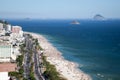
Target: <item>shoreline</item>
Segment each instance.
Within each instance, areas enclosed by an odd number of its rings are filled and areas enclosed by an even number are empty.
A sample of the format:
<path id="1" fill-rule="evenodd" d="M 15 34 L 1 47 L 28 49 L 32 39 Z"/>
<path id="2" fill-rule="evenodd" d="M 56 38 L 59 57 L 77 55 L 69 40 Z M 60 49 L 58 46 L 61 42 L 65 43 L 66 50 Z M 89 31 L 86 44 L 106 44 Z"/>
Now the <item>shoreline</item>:
<path id="1" fill-rule="evenodd" d="M 40 45 L 44 50 L 44 55 L 47 56 L 47 62 L 48 60 L 51 64 L 55 65 L 55 66 L 57 70 L 62 76 L 63 77 L 67 79 L 68 80 L 92 80 L 92 79 L 89 75 L 84 73 L 84 72 L 79 69 L 78 68 L 79 65 L 77 63 L 69 61 L 65 59 L 64 58 L 62 55 L 63 54 L 59 51 L 49 42 L 48 41 L 45 37 L 40 34 L 36 33 L 28 32 L 23 32 L 26 33 L 30 34 L 35 38 L 37 38 Z"/>

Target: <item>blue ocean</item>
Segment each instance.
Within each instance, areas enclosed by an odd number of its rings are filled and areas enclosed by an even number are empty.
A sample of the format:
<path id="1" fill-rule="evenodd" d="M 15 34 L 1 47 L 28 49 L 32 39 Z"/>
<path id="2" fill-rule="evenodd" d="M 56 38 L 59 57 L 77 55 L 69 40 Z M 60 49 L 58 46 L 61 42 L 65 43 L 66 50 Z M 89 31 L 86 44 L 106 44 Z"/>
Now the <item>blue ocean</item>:
<path id="1" fill-rule="evenodd" d="M 120 20 L 108 20 L 104 21 L 86 20 L 78 20 L 80 23 L 80 25 L 76 25 L 70 24 L 72 20 L 9 20 L 7 21 L 13 25 L 17 25 L 22 26 L 24 31 L 34 32 L 35 33 L 39 33 L 45 36 L 48 40 L 50 42 L 61 52 L 65 59 L 69 60 L 70 61 L 77 62 L 79 65 L 79 69 L 80 69 L 91 76 L 93 79 L 94 80 L 120 80 Z"/>

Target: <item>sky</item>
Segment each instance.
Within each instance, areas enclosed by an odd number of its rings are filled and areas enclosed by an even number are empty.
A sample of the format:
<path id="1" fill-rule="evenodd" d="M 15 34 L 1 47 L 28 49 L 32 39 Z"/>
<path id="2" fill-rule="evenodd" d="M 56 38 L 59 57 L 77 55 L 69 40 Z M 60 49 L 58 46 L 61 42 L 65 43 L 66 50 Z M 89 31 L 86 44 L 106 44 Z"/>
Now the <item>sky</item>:
<path id="1" fill-rule="evenodd" d="M 93 18 L 93 16 L 97 14 L 101 14 L 103 16 L 107 18 L 120 18 L 120 0 L 0 0 L 0 18 L 31 18 L 48 19 L 76 19 Z"/>

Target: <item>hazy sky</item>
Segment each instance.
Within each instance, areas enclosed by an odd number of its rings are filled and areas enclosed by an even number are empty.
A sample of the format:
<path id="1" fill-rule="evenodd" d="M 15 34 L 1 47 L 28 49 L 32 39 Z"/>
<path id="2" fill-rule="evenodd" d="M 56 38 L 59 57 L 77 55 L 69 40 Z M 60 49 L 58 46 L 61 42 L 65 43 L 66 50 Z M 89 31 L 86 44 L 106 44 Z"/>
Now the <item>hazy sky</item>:
<path id="1" fill-rule="evenodd" d="M 33 18 L 44 18 L 42 19 L 51 18 L 49 19 L 58 18 L 65 18 L 63 19 L 70 18 L 91 18 L 96 14 L 100 14 L 104 16 L 104 17 L 111 18 L 120 18 L 120 0 L 0 0 L 0 18 L 24 18 L 28 17 Z"/>

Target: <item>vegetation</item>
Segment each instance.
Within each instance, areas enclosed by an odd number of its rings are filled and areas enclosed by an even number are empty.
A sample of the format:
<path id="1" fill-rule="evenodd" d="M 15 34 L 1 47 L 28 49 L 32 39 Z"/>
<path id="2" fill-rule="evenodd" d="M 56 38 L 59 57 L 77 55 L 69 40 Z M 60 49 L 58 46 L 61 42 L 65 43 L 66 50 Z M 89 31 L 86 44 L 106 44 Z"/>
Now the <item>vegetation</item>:
<path id="1" fill-rule="evenodd" d="M 43 64 L 46 68 L 45 72 L 43 74 L 47 80 L 67 80 L 65 78 L 61 77 L 60 76 L 60 75 L 57 71 L 54 65 L 52 65 L 47 61 L 45 56 L 42 57 L 43 60 Z"/>
<path id="2" fill-rule="evenodd" d="M 36 80 L 34 76 L 34 73 L 32 72 L 30 72 L 29 79 L 32 80 Z"/>
<path id="3" fill-rule="evenodd" d="M 31 62 L 31 65 L 29 69 L 30 69 L 29 79 L 32 80 L 36 80 L 34 76 L 34 72 L 33 68 L 34 64 L 35 63 Z"/>
<path id="4" fill-rule="evenodd" d="M 38 50 L 43 50 L 41 46 L 39 44 L 38 39 L 32 39 L 34 40 L 34 44 L 37 46 L 34 47 Z"/>
<path id="5" fill-rule="evenodd" d="M 30 36 L 28 37 L 32 39 L 34 37 L 32 35 L 28 34 L 26 35 Z"/>
<path id="6" fill-rule="evenodd" d="M 24 71 L 23 67 L 22 66 L 19 70 L 19 74 L 22 75 L 23 75 Z"/>
<path id="7" fill-rule="evenodd" d="M 24 43 L 19 46 L 20 47 L 20 51 L 21 53 L 25 53 L 27 51 L 25 50 L 26 44 Z"/>
<path id="8" fill-rule="evenodd" d="M 19 73 L 14 71 L 13 72 L 9 72 L 8 74 L 9 76 L 13 76 L 18 77 Z"/>
<path id="9" fill-rule="evenodd" d="M 27 80 L 29 79 L 23 78 L 23 80 Z"/>
<path id="10" fill-rule="evenodd" d="M 24 72 L 23 68 L 20 68 L 18 72 L 14 71 L 13 72 L 9 72 L 8 75 L 13 77 L 13 76 L 20 80 L 21 79 L 23 78 L 23 72 Z"/>
<path id="11" fill-rule="evenodd" d="M 16 61 L 19 67 L 20 66 L 21 68 L 23 60 L 23 55 L 19 55 L 17 59 L 16 60 Z"/>
<path id="12" fill-rule="evenodd" d="M 36 80 L 34 76 L 34 68 L 33 70 L 34 64 L 32 60 L 33 54 L 33 50 L 31 49 L 27 51 L 29 53 L 28 57 L 29 55 L 28 59 L 29 58 L 28 64 L 29 62 L 31 64 L 29 68 L 28 66 L 30 72 L 29 75 L 29 80 Z M 33 39 L 33 37 L 29 34 L 27 34 L 32 41 Z M 32 46 L 31 46 L 32 48 L 34 47 Z M 25 78 L 24 80 L 26 80 Z"/>

